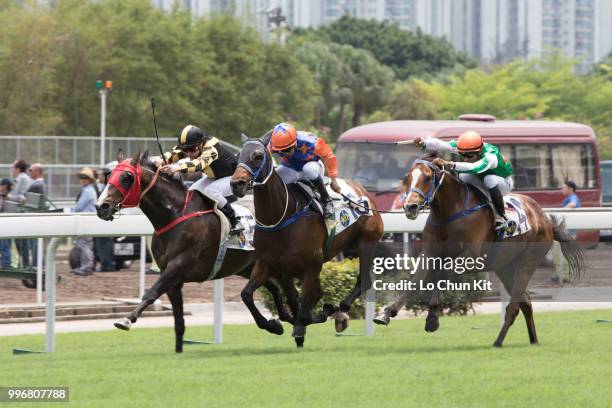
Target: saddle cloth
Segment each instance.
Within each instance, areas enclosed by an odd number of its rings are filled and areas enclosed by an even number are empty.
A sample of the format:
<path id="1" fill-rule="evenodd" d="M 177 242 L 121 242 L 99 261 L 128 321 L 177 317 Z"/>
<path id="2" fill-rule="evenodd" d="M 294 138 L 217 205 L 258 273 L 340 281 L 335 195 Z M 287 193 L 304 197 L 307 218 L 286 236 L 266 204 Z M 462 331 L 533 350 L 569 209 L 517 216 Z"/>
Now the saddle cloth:
<path id="1" fill-rule="evenodd" d="M 505 212 L 508 221 L 513 221 L 517 227 L 512 231 L 505 231 L 502 239 L 518 236 L 526 233 L 531 230 L 531 226 L 527 217 L 521 197 L 509 193 L 508 195 L 504 196 Z M 491 209 L 495 215 L 496 211 L 492 202 L 490 194 L 488 190 L 482 189 L 477 186 L 472 186 L 479 190 L 484 196 L 486 198 Z"/>
<path id="2" fill-rule="evenodd" d="M 326 186 L 328 193 L 333 200 L 336 225 L 335 226 L 335 234 L 336 236 L 356 222 L 362 216 L 372 216 L 373 214 L 368 196 L 360 196 L 357 191 L 342 179 L 337 179 L 337 183 L 341 189 L 343 196 L 333 191 L 330 187 L 330 182 L 329 178 L 325 177 Z M 298 181 L 297 185 L 301 188 L 308 197 L 313 200 L 315 208 L 312 209 L 322 214 L 324 214 L 320 200 L 319 193 L 308 182 Z M 352 201 L 358 204 L 358 205 L 352 203 Z"/>
<path id="3" fill-rule="evenodd" d="M 221 222 L 220 243 L 218 252 L 213 269 L 206 280 L 213 280 L 221 268 L 225 259 L 225 256 L 228 249 L 234 249 L 248 251 L 254 251 L 253 238 L 255 227 L 255 219 L 253 215 L 254 210 L 253 206 L 252 197 L 248 196 L 234 203 L 230 204 L 238 216 L 243 228 L 242 233 L 234 235 L 229 235 L 230 225 L 229 221 L 223 212 L 217 208 L 217 201 L 202 190 L 196 188 L 191 190 L 196 191 L 214 202 L 214 209 Z"/>

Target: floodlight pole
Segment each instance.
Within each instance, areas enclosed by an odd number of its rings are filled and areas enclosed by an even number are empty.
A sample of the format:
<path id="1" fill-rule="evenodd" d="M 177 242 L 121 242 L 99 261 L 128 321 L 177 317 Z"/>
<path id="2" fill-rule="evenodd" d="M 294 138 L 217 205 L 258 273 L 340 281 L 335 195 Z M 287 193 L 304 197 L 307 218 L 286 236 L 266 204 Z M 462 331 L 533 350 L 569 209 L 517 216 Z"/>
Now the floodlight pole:
<path id="1" fill-rule="evenodd" d="M 112 81 L 109 80 L 105 81 L 98 80 L 96 83 L 96 87 L 99 93 L 101 102 L 100 115 L 100 167 L 103 168 L 106 162 L 105 155 L 106 124 L 106 99 L 108 92 L 112 90 Z"/>

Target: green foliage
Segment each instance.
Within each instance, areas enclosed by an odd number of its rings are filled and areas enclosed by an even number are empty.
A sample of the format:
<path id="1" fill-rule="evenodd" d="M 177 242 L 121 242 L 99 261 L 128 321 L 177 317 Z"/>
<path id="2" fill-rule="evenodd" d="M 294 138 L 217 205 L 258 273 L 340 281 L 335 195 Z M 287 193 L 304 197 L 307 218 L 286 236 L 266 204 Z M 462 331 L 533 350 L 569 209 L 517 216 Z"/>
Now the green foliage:
<path id="1" fill-rule="evenodd" d="M 4 85 L 0 90 L 0 102 L 4 103 L 0 115 L 0 134 L 55 134 L 94 135 L 99 133 L 99 98 L 94 86 L 96 79 L 113 80 L 113 90 L 108 99 L 107 134 L 133 136 L 152 135 L 149 98 L 154 95 L 158 101 L 160 134 L 170 136 L 187 123 L 193 123 L 229 141 L 238 142 L 240 133 L 261 134 L 281 120 L 310 121 L 314 83 L 307 69 L 286 54 L 287 50 L 275 44 L 264 44 L 257 33 L 231 18 L 195 19 L 188 13 L 177 9 L 168 13 L 153 7 L 149 0 L 104 0 L 98 1 L 58 0 L 52 9 L 40 7 L 32 0 L 28 5 L 0 8 L 0 79 Z"/>
<path id="2" fill-rule="evenodd" d="M 323 292 L 323 296 L 317 307 L 321 307 L 325 303 L 330 303 L 338 306 L 342 300 L 348 296 L 354 287 L 360 272 L 358 259 L 344 259 L 346 260 L 328 262 L 324 264 L 320 276 L 321 285 Z M 363 318 L 365 314 L 365 307 L 361 297 L 353 303 L 349 314 L 351 318 Z M 270 311 L 276 314 L 276 308 L 270 294 L 266 291 L 262 291 L 265 305 Z"/>
<path id="3" fill-rule="evenodd" d="M 387 22 L 378 22 L 374 20 L 365 20 L 344 16 L 330 24 L 316 29 L 302 30 L 298 31 L 298 35 L 305 36 L 310 39 L 349 45 L 353 47 L 370 51 L 379 62 L 392 68 L 398 78 L 405 79 L 415 76 L 429 76 L 437 73 L 455 69 L 459 66 L 476 67 L 475 61 L 456 51 L 448 41 L 424 34 L 419 28 L 416 33 L 400 29 L 397 25 Z"/>
<path id="4" fill-rule="evenodd" d="M 397 84 L 387 104 L 384 109 L 376 114 L 369 117 L 368 120 L 372 122 L 383 120 L 432 120 L 437 118 L 438 114 L 436 104 L 434 99 L 425 89 L 422 84 L 414 81 L 407 81 Z"/>
<path id="5" fill-rule="evenodd" d="M 334 134 L 340 135 L 346 128 L 361 124 L 363 116 L 373 112 L 384 104 L 392 88 L 394 76 L 391 70 L 378 62 L 370 52 L 347 45 L 341 45 L 333 43 L 309 42 L 298 39 L 293 44 L 297 58 L 306 67 L 310 70 L 318 86 L 314 108 L 315 128 L 326 126 L 332 128 Z"/>

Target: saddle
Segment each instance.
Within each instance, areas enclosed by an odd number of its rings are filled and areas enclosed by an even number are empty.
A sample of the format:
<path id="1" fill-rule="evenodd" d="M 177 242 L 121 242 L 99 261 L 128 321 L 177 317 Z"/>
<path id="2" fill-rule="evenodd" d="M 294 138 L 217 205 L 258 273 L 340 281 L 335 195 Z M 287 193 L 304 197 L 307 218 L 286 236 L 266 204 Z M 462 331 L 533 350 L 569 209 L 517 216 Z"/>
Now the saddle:
<path id="1" fill-rule="evenodd" d="M 323 207 L 321 201 L 320 193 L 313 184 L 306 180 L 300 180 L 295 183 L 295 185 L 297 188 L 306 198 L 309 202 L 309 207 L 314 211 L 322 215 L 323 217 Z M 323 178 L 324 184 L 328 190 L 332 199 L 336 199 L 337 194 L 330 189 L 329 186 L 331 183 L 331 179 L 325 175 Z"/>

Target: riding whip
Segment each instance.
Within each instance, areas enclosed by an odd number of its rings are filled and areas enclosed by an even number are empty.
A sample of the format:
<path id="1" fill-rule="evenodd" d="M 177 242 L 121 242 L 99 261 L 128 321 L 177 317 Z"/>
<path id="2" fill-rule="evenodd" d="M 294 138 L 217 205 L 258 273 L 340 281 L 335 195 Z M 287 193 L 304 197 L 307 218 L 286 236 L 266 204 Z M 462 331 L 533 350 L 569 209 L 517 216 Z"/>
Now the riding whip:
<path id="1" fill-rule="evenodd" d="M 151 103 L 154 126 L 155 134 L 157 140 L 157 144 L 160 152 L 161 157 L 164 163 L 164 165 L 168 165 L 167 164 L 161 144 L 159 138 L 156 120 L 155 103 L 155 99 L 153 96 L 151 99 Z"/>

